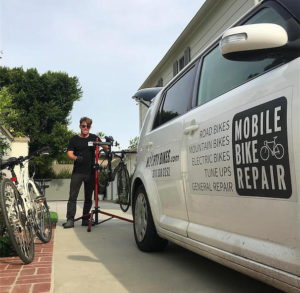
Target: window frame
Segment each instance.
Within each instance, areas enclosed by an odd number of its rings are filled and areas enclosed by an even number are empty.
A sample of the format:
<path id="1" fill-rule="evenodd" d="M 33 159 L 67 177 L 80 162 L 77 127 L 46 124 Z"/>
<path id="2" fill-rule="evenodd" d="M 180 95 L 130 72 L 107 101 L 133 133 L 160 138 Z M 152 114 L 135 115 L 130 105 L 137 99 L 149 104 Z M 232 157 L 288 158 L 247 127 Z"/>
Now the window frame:
<path id="1" fill-rule="evenodd" d="M 194 98 L 197 93 L 197 88 L 196 86 L 197 82 L 195 82 L 198 77 L 199 71 L 199 59 L 196 59 L 196 60 L 184 68 L 181 73 L 177 75 L 166 87 L 163 91 L 158 105 L 156 111 L 152 124 L 151 131 L 155 130 L 168 123 L 184 115 L 194 108 L 192 107 Z M 185 113 L 177 116 L 163 123 L 156 126 L 156 122 L 158 118 L 158 116 L 161 112 L 163 108 L 165 101 L 166 95 L 169 89 L 170 89 L 186 74 L 191 70 L 194 68 L 195 67 L 194 79 L 194 83 L 191 97 L 189 102 L 188 109 Z"/>

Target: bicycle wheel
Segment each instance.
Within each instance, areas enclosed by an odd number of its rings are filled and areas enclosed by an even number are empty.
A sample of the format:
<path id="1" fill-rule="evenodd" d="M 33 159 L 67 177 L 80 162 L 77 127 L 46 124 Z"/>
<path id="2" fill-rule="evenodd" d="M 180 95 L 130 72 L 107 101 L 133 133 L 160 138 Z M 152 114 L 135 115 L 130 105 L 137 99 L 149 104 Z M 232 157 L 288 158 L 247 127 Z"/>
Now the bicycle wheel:
<path id="1" fill-rule="evenodd" d="M 15 186 L 11 181 L 7 179 L 2 179 L 0 185 L 0 203 L 1 211 L 3 215 L 5 221 L 7 232 L 9 236 L 11 242 L 16 252 L 21 259 L 25 264 L 31 263 L 34 258 L 34 238 L 31 224 L 29 220 L 26 216 L 26 212 L 24 202 L 20 194 Z"/>
<path id="2" fill-rule="evenodd" d="M 261 159 L 266 160 L 264 161 L 268 160 L 270 153 L 269 155 L 269 151 L 267 147 L 265 146 L 263 146 L 260 151 L 260 155 Z"/>
<path id="3" fill-rule="evenodd" d="M 284 154 L 284 149 L 282 145 L 281 144 L 277 144 L 274 148 L 274 154 L 275 156 L 278 160 L 283 158 Z"/>
<path id="4" fill-rule="evenodd" d="M 42 242 L 46 243 L 50 241 L 52 236 L 52 226 L 50 212 L 47 204 L 46 197 L 42 196 L 39 190 L 36 185 L 34 187 L 32 182 L 28 182 L 28 189 L 33 207 L 34 207 L 34 215 L 35 221 L 34 226 L 35 232 L 37 236 Z"/>
<path id="5" fill-rule="evenodd" d="M 127 171 L 126 165 L 121 165 L 117 173 L 117 187 L 119 202 L 120 207 L 123 212 L 125 212 L 129 209 L 130 203 L 130 183 L 128 169 Z"/>

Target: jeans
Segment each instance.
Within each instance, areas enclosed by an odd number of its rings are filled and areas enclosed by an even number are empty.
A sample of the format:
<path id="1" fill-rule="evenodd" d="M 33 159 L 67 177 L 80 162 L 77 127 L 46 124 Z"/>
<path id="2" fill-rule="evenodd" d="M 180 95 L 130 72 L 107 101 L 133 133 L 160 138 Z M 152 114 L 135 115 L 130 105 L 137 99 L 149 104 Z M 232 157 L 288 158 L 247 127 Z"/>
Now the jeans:
<path id="1" fill-rule="evenodd" d="M 76 204 L 81 185 L 84 183 L 84 198 L 83 215 L 85 215 L 89 213 L 92 206 L 92 196 L 94 189 L 94 175 L 93 173 L 87 174 L 73 173 L 71 178 L 69 198 L 67 206 L 67 216 L 66 214 L 67 219 L 74 219 L 76 212 Z"/>

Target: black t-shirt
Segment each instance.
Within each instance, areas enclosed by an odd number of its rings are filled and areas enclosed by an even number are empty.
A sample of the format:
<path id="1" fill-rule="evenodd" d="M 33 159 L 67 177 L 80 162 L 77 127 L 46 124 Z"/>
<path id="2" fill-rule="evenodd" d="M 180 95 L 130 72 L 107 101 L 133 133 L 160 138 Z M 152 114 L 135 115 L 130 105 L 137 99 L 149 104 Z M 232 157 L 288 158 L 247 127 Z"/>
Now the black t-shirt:
<path id="1" fill-rule="evenodd" d="M 87 138 L 83 138 L 78 135 L 73 136 L 70 141 L 68 147 L 68 151 L 73 151 L 75 156 L 82 156 L 84 161 L 80 162 L 75 161 L 74 164 L 73 173 L 78 173 L 85 174 L 89 172 L 92 172 L 92 167 L 94 163 L 95 157 L 95 148 L 92 146 L 88 146 L 88 142 L 91 141 L 96 141 L 97 136 L 93 134 L 90 133 L 88 137 Z"/>

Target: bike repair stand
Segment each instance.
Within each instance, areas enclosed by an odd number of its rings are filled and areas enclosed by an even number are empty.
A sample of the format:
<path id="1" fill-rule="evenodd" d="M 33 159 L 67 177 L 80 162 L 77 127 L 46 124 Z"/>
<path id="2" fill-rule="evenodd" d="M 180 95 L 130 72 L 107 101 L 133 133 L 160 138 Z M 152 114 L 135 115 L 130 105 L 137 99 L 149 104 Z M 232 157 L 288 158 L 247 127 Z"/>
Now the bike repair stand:
<path id="1" fill-rule="evenodd" d="M 99 206 L 98 189 L 98 179 L 100 167 L 98 162 L 99 158 L 99 146 L 105 145 L 108 146 L 109 150 L 109 155 L 111 151 L 112 142 L 100 142 L 98 138 L 93 142 L 89 142 L 89 146 L 95 146 L 95 160 L 94 169 L 95 175 L 94 173 L 95 178 L 94 197 L 94 201 L 95 205 L 93 210 L 88 214 L 87 214 L 75 219 L 74 221 L 77 221 L 83 218 L 85 218 L 89 217 L 87 232 L 91 232 L 91 228 L 92 226 L 101 224 L 105 222 L 114 218 L 120 219 L 128 222 L 133 223 L 133 220 L 132 220 L 122 217 L 109 213 L 102 211 Z M 100 213 L 109 216 L 111 216 L 107 219 L 103 220 L 99 222 L 99 219 L 98 214 Z"/>

